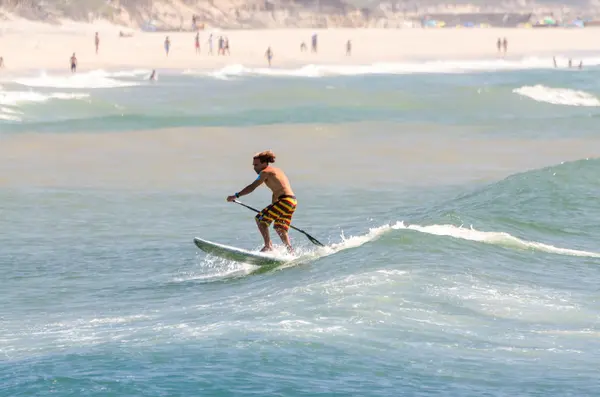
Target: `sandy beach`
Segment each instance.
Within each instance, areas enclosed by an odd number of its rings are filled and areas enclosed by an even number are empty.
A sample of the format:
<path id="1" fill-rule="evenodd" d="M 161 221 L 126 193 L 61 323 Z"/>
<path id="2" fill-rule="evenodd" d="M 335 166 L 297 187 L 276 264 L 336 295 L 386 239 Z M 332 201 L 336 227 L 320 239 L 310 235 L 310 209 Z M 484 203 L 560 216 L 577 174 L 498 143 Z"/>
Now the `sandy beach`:
<path id="1" fill-rule="evenodd" d="M 135 31 L 132 37 L 118 37 L 122 27 L 104 22 L 89 24 L 65 22 L 61 27 L 21 20 L 3 22 L 0 31 L 0 56 L 4 57 L 5 67 L 2 72 L 9 74 L 41 70 L 69 70 L 69 58 L 76 52 L 79 71 L 120 68 L 139 68 L 165 70 L 214 69 L 240 64 L 249 67 L 267 67 L 265 52 L 269 46 L 273 52 L 273 68 L 295 67 L 312 64 L 358 65 L 416 60 L 491 59 L 502 57 L 496 49 L 496 39 L 507 38 L 508 46 L 506 57 L 547 56 L 566 56 L 573 53 L 600 51 L 598 40 L 599 28 L 571 29 L 467 29 L 286 29 L 264 30 L 200 30 L 200 54 L 196 54 L 194 43 L 195 34 L 190 32 L 154 33 Z M 221 34 L 229 39 L 231 55 L 217 56 L 217 38 Z M 310 52 L 312 34 L 318 34 L 318 53 Z M 171 47 L 168 58 L 163 46 L 166 35 L 170 37 Z M 95 54 L 94 33 L 99 32 L 100 42 L 99 53 Z M 208 39 L 213 33 L 214 54 L 208 55 Z M 353 43 L 350 57 L 346 53 L 346 44 L 349 39 Z M 302 52 L 299 45 L 306 43 L 307 50 Z"/>

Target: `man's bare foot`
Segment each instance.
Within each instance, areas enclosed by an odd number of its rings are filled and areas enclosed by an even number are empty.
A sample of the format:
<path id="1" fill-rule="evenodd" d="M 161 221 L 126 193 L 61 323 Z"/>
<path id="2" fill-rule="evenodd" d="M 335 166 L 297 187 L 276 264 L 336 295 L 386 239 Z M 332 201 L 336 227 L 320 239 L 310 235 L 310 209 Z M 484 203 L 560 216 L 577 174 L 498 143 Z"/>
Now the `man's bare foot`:
<path id="1" fill-rule="evenodd" d="M 259 251 L 262 252 L 268 252 L 273 250 L 272 246 L 265 246 Z"/>

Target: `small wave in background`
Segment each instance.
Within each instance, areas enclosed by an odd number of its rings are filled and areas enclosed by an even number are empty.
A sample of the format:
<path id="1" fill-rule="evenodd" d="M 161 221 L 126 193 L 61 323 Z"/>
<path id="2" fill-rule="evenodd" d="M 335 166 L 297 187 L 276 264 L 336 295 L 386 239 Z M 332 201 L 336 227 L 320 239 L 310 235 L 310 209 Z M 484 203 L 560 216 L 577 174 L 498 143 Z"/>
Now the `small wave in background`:
<path id="1" fill-rule="evenodd" d="M 542 85 L 536 85 L 532 86 L 524 86 L 513 90 L 513 92 L 532 99 L 536 101 L 559 105 L 574 106 L 595 107 L 600 106 L 600 99 L 592 94 L 582 91 L 563 88 L 553 88 Z"/>
<path id="2" fill-rule="evenodd" d="M 549 69 L 554 69 L 553 58 L 535 57 L 528 57 L 520 60 L 491 59 L 483 60 L 449 60 L 395 63 L 377 63 L 365 65 L 333 65 L 311 64 L 295 68 L 285 68 L 251 67 L 240 64 L 229 65 L 216 70 L 199 70 L 189 69 L 184 72 L 186 74 L 211 77 L 224 80 L 234 77 L 245 76 L 288 77 L 306 77 L 311 78 L 333 76 L 343 76 L 411 74 L 423 74 L 448 73 L 452 74 L 463 73 Z M 582 61 L 586 67 L 594 67 L 600 65 L 600 57 L 586 57 Z M 559 58 L 556 62 L 561 62 L 563 58 Z"/>
<path id="3" fill-rule="evenodd" d="M 54 75 L 43 73 L 36 77 L 20 78 L 15 79 L 14 82 L 23 86 L 32 87 L 59 88 L 83 89 L 106 88 L 112 88 L 129 87 L 139 85 L 137 82 L 118 80 L 111 77 L 119 77 L 116 75 L 99 70 L 82 73 L 77 73 L 69 75 Z"/>

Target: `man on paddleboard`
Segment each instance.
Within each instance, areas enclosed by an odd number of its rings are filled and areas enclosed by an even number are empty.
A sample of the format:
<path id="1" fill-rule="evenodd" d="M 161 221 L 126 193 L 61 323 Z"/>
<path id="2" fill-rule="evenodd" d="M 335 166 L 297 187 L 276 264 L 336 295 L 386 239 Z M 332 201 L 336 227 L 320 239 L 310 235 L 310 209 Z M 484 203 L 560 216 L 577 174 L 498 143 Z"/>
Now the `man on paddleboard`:
<path id="1" fill-rule="evenodd" d="M 253 158 L 253 167 L 258 176 L 256 180 L 235 194 L 227 197 L 227 201 L 231 202 L 240 197 L 251 193 L 259 186 L 263 183 L 272 190 L 272 203 L 259 212 L 255 219 L 265 244 L 261 251 L 269 251 L 273 249 L 268 227 L 274 222 L 274 228 L 287 248 L 289 252 L 293 252 L 288 233 L 292 217 L 297 205 L 296 198 L 292 190 L 288 179 L 284 172 L 280 169 L 270 165 L 275 162 L 276 155 L 269 150 L 256 154 Z"/>

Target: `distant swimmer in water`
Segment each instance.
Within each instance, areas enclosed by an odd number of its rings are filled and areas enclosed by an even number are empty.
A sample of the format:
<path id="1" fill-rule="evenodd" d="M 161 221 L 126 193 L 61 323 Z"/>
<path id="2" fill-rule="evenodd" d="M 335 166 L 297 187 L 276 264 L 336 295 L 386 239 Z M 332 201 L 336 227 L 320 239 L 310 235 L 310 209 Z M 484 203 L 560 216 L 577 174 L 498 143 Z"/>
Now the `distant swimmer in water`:
<path id="1" fill-rule="evenodd" d="M 269 225 L 274 222 L 274 228 L 287 248 L 289 252 L 293 252 L 288 233 L 289 228 L 291 224 L 291 220 L 297 205 L 297 201 L 286 174 L 280 169 L 269 165 L 275 162 L 275 154 L 271 151 L 264 151 L 257 154 L 253 157 L 253 167 L 258 176 L 255 181 L 238 192 L 233 195 L 227 197 L 227 201 L 231 202 L 242 196 L 252 193 L 255 189 L 263 183 L 272 190 L 272 203 L 257 214 L 255 218 L 259 230 L 264 240 L 264 246 L 261 251 L 271 251 L 273 248 L 269 233 Z"/>
<path id="2" fill-rule="evenodd" d="M 74 52 L 71 58 L 70 57 L 71 68 L 71 72 L 74 73 L 76 72 L 76 70 L 78 62 L 75 54 Z"/>
<path id="3" fill-rule="evenodd" d="M 156 79 L 156 71 L 154 70 L 152 70 L 152 72 L 149 78 L 150 81 L 155 81 Z"/>

